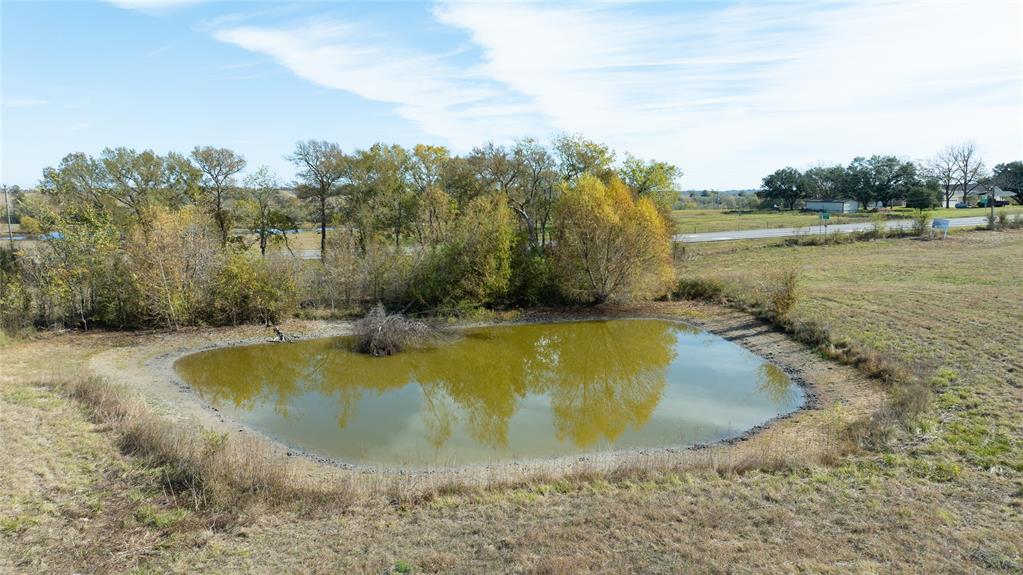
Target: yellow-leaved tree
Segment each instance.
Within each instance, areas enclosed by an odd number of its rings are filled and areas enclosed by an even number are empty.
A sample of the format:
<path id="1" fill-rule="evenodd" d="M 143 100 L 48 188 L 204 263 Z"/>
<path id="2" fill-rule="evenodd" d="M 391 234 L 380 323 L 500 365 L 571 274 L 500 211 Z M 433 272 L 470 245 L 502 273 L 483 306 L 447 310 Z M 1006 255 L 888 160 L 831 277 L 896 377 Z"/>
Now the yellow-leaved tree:
<path id="1" fill-rule="evenodd" d="M 565 296 L 578 301 L 596 303 L 650 298 L 662 295 L 669 290 L 675 279 L 671 256 L 671 235 L 668 223 L 648 197 L 639 198 L 621 181 L 613 176 L 607 183 L 595 177 L 584 174 L 572 185 L 565 187 L 555 212 L 556 244 L 554 250 L 554 259 L 561 289 Z"/>

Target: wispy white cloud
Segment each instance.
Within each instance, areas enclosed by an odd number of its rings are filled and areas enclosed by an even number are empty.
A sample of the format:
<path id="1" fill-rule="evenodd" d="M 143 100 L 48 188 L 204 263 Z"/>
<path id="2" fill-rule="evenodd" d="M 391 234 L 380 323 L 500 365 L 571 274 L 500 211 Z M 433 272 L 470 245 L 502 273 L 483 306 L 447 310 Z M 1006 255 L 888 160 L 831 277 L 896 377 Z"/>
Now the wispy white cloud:
<path id="1" fill-rule="evenodd" d="M 4 108 L 24 108 L 46 106 L 49 102 L 47 100 L 36 98 L 12 98 L 10 99 L 3 99 L 2 104 Z"/>
<path id="2" fill-rule="evenodd" d="M 1019 3 L 994 1 L 950 2 L 921 0 L 912 2 L 796 2 L 733 4 L 557 3 L 438 3 L 433 10 L 434 20 L 469 39 L 449 53 L 432 38 L 428 47 L 389 35 L 378 26 L 333 19 L 257 26 L 224 21 L 212 29 L 214 38 L 269 57 L 296 75 L 319 85 L 394 105 L 397 114 L 461 149 L 481 142 L 563 131 L 580 133 L 642 156 L 672 161 L 684 167 L 686 186 L 742 187 L 756 185 L 761 175 L 786 164 L 804 166 L 820 162 L 844 162 L 859 154 L 894 153 L 923 158 L 950 141 L 976 140 L 986 154 L 1006 160 L 1023 155 L 1020 101 L 1023 76 Z"/>
<path id="3" fill-rule="evenodd" d="M 787 163 L 808 164 L 817 160 L 847 161 L 851 155 L 881 152 L 926 155 L 944 143 L 963 138 L 975 139 L 1002 154 L 1019 155 L 1021 63 L 1019 4 L 1002 2 L 791 3 L 734 5 L 724 8 L 654 13 L 644 5 L 524 4 L 441 4 L 434 11 L 440 22 L 466 30 L 483 52 L 483 70 L 490 77 L 532 98 L 556 129 L 580 132 L 640 154 L 682 164 L 692 185 L 755 185 L 757 175 Z"/>
<path id="4" fill-rule="evenodd" d="M 394 104 L 397 114 L 419 125 L 424 131 L 446 139 L 457 147 L 467 147 L 489 138 L 509 138 L 528 129 L 533 105 L 486 78 L 457 66 L 450 59 L 456 54 L 431 52 L 404 47 L 393 39 L 371 28 L 337 21 L 281 27 L 249 26 L 219 29 L 213 33 L 215 38 L 270 57 L 300 77 L 324 87 L 346 91 L 367 99 Z"/>
<path id="5" fill-rule="evenodd" d="M 206 0 L 105 0 L 109 3 L 120 8 L 149 13 L 160 13 L 184 6 L 198 4 Z"/>

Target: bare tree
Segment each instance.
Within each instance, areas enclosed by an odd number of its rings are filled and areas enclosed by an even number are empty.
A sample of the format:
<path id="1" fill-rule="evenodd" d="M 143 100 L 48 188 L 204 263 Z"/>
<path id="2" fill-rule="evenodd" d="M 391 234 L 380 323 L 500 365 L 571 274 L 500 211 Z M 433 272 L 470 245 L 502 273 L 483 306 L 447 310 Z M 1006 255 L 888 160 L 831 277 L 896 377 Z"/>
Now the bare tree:
<path id="1" fill-rule="evenodd" d="M 324 141 L 311 141 L 297 142 L 294 153 L 287 158 L 300 169 L 298 175 L 305 185 L 299 187 L 298 194 L 301 199 L 316 202 L 320 219 L 321 251 L 321 262 L 323 259 L 326 246 L 327 202 L 329 198 L 338 195 L 339 191 L 337 184 L 347 174 L 348 159 L 337 144 Z"/>
<path id="2" fill-rule="evenodd" d="M 199 183 L 199 187 L 205 195 L 205 200 L 209 202 L 209 207 L 220 233 L 222 244 L 226 244 L 230 225 L 229 218 L 226 209 L 225 204 L 233 183 L 232 178 L 246 167 L 245 159 L 231 150 L 224 148 L 215 148 L 207 146 L 194 148 L 191 153 L 191 157 L 202 173 L 202 178 Z"/>
<path id="3" fill-rule="evenodd" d="M 977 151 L 975 146 L 972 142 L 956 145 L 951 148 L 952 153 L 955 163 L 957 178 L 958 183 L 962 186 L 962 202 L 968 202 L 968 194 L 972 185 L 977 184 L 986 174 L 986 170 L 984 164 Z"/>
<path id="4" fill-rule="evenodd" d="M 959 185 L 956 155 L 956 147 L 950 145 L 938 152 L 935 157 L 930 160 L 927 165 L 927 173 L 936 180 L 941 188 L 946 208 L 951 207 L 951 202 Z"/>

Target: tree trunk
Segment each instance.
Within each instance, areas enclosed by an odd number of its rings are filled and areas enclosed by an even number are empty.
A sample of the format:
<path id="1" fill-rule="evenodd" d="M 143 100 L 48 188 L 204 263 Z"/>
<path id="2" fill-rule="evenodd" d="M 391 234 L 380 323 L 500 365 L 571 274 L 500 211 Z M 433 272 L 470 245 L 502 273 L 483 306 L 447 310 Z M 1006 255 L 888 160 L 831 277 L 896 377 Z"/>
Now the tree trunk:
<path id="1" fill-rule="evenodd" d="M 325 206 L 326 200 L 326 192 L 322 190 L 320 197 L 320 208 L 321 230 L 321 256 L 320 254 L 321 263 L 325 258 L 325 245 L 326 223 L 326 210 Z"/>

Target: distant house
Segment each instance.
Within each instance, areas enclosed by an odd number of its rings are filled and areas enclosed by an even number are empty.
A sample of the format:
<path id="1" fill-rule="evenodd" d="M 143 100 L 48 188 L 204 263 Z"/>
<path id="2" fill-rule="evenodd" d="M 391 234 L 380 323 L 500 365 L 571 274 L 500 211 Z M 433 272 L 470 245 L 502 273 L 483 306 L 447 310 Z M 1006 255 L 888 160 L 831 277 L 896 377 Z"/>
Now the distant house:
<path id="1" fill-rule="evenodd" d="M 816 212 L 841 213 L 853 213 L 858 211 L 858 202 L 854 200 L 832 199 L 822 199 L 820 200 L 806 200 L 805 205 L 805 210 Z"/>
<path id="2" fill-rule="evenodd" d="M 973 198 L 986 197 L 989 193 L 993 192 L 995 200 L 1007 200 L 1012 196 L 997 186 L 987 186 L 975 183 L 970 186 L 967 193 L 968 197 Z M 957 195 L 962 198 L 962 186 L 959 185 Z"/>

